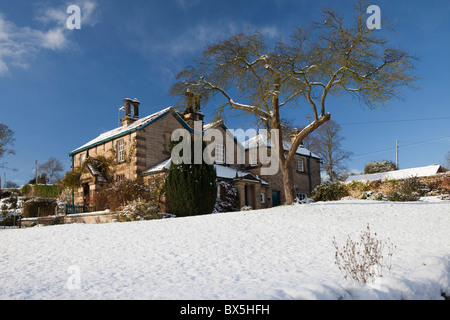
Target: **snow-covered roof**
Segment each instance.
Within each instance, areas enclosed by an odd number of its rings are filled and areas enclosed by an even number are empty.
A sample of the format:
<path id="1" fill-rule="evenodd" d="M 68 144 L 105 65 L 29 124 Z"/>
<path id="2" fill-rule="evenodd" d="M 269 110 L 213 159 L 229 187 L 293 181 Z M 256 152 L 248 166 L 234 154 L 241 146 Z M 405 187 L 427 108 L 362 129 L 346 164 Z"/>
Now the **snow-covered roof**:
<path id="1" fill-rule="evenodd" d="M 216 174 L 218 178 L 227 179 L 231 180 L 237 178 L 243 179 L 247 179 L 259 181 L 264 185 L 268 185 L 268 183 L 263 180 L 257 175 L 255 175 L 248 171 L 243 169 L 226 166 L 222 165 L 214 164 L 216 170 Z M 142 172 L 142 175 L 149 175 L 157 173 L 165 172 L 170 168 L 171 162 L 171 157 L 157 165 Z"/>
<path id="2" fill-rule="evenodd" d="M 258 146 L 265 146 L 269 148 L 271 148 L 271 140 L 263 135 L 260 134 L 244 142 L 243 144 L 246 150 L 249 149 L 254 148 Z M 320 157 L 302 146 L 301 146 L 296 150 L 296 154 L 304 156 L 310 156 L 313 158 L 320 159 Z M 283 144 L 284 150 L 288 150 L 292 147 L 292 143 L 291 142 L 283 141 Z"/>
<path id="3" fill-rule="evenodd" d="M 78 148 L 69 153 L 70 155 L 74 154 L 90 147 L 100 144 L 136 130 L 140 130 L 159 118 L 168 113 L 175 110 L 172 106 L 167 108 L 146 117 L 139 119 L 127 126 L 122 126 L 112 130 L 106 132 Z"/>
<path id="4" fill-rule="evenodd" d="M 440 165 L 435 164 L 430 166 L 422 167 L 405 169 L 399 170 L 380 173 L 368 174 L 357 175 L 349 176 L 345 182 L 348 183 L 352 181 L 364 181 L 387 180 L 393 180 L 404 179 L 412 177 L 421 177 L 432 176 L 437 174 L 443 171 Z"/>
<path id="5" fill-rule="evenodd" d="M 223 120 L 221 119 L 214 121 L 210 123 L 206 124 L 203 126 L 203 130 L 205 131 L 210 129 L 219 127 L 220 125 L 224 125 Z"/>
<path id="6" fill-rule="evenodd" d="M 252 180 L 257 180 L 261 182 L 263 184 L 268 185 L 268 183 L 263 180 L 257 175 L 255 175 L 246 170 L 238 168 L 215 164 L 216 172 L 216 174 L 218 178 L 229 179 L 233 179 L 237 178 L 244 179 L 249 178 Z"/>
<path id="7" fill-rule="evenodd" d="M 148 175 L 152 174 L 166 171 L 170 168 L 171 162 L 171 158 L 170 158 L 168 159 L 167 159 L 161 163 L 142 172 L 142 175 Z"/>
<path id="8" fill-rule="evenodd" d="M 107 181 L 100 171 L 97 170 L 93 164 L 89 162 L 87 165 L 87 166 L 89 170 L 92 175 L 97 176 L 98 181 L 104 182 L 108 182 Z M 94 159 L 93 161 L 95 161 Z"/>

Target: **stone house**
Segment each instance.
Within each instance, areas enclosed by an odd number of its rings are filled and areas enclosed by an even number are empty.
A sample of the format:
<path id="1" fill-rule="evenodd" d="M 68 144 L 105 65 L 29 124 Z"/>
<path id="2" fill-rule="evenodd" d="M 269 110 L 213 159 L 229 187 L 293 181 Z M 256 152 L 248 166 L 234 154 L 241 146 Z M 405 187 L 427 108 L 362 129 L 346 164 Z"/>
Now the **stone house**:
<path id="1" fill-rule="evenodd" d="M 222 141 L 219 145 L 215 139 L 208 143 L 215 158 L 215 164 L 218 180 L 231 182 L 235 187 L 238 193 L 240 207 L 249 206 L 256 209 L 273 207 L 282 204 L 285 198 L 280 170 L 274 175 L 261 175 L 262 165 L 258 163 L 258 159 L 252 159 L 250 151 L 258 136 L 241 144 L 230 132 L 222 121 L 205 125 L 203 121 L 204 116 L 200 109 L 200 101 L 190 91 L 186 95 L 186 107 L 183 113 L 172 107 L 167 108 L 140 119 L 139 112 L 140 102 L 136 99 L 124 99 L 124 105 L 125 116 L 122 118 L 120 127 L 104 133 L 69 153 L 72 160 L 72 168 L 78 168 L 88 159 L 94 159 L 100 156 L 114 158 L 114 180 L 135 179 L 142 177 L 149 186 L 154 178 L 165 174 L 170 166 L 171 158 L 169 147 L 172 134 L 176 129 L 184 129 L 193 134 L 200 127 L 203 135 L 207 135 L 210 130 L 214 129 L 222 135 Z M 320 184 L 320 158 L 300 146 L 297 152 L 296 162 L 291 169 L 295 171 L 294 180 L 297 195 L 300 200 L 309 196 L 314 187 Z M 81 187 L 73 192 L 73 201 L 75 205 L 89 205 L 95 197 L 96 192 L 102 189 L 107 182 L 95 166 L 88 164 L 81 176 Z M 218 195 L 224 191 L 219 188 Z"/>

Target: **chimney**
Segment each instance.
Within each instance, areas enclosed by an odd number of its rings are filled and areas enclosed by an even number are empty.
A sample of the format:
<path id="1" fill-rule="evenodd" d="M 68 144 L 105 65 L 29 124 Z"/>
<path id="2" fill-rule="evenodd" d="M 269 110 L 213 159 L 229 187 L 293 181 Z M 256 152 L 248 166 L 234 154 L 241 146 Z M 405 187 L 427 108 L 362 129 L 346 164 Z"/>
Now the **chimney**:
<path id="1" fill-rule="evenodd" d="M 139 119 L 139 109 L 140 103 L 137 98 L 134 98 L 131 102 L 131 103 L 133 106 L 133 119 Z"/>
<path id="2" fill-rule="evenodd" d="M 290 139 L 291 143 L 294 143 L 295 140 L 300 131 L 298 130 L 300 129 L 295 128 L 294 129 L 290 134 Z"/>
<path id="3" fill-rule="evenodd" d="M 194 122 L 197 121 L 202 121 L 203 124 L 204 115 L 201 111 L 200 109 L 201 105 L 200 106 L 201 96 L 194 93 L 189 90 L 191 89 L 187 89 L 187 91 L 185 95 L 186 97 L 186 108 L 183 114 L 183 117 L 187 124 L 192 128 L 194 128 Z"/>
<path id="4" fill-rule="evenodd" d="M 131 116 L 131 99 L 127 98 L 123 100 L 123 101 L 125 105 L 125 117 Z"/>
<path id="5" fill-rule="evenodd" d="M 185 96 L 186 96 L 186 108 L 185 113 L 190 112 L 194 111 L 193 110 L 194 101 L 195 95 L 194 93 L 189 90 L 191 89 L 187 89 Z"/>
<path id="6" fill-rule="evenodd" d="M 125 105 L 125 116 L 121 119 L 122 126 L 127 126 L 134 122 L 137 118 L 135 118 L 136 112 L 137 111 L 138 112 L 135 105 L 139 106 L 137 99 L 136 100 L 132 100 L 128 98 L 127 98 L 123 100 L 123 101 Z M 131 108 L 131 104 L 133 104 L 133 116 L 132 113 Z"/>

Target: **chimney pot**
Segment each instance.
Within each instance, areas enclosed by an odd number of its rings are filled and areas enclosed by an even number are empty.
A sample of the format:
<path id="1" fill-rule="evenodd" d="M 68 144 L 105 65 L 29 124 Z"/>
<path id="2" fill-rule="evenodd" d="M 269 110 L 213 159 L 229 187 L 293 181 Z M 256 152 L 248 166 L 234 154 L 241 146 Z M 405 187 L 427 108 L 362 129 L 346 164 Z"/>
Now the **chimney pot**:
<path id="1" fill-rule="evenodd" d="M 125 105 L 125 117 L 130 116 L 131 116 L 131 104 L 132 100 L 128 98 L 125 98 L 123 101 Z"/>
<path id="2" fill-rule="evenodd" d="M 132 103 L 133 107 L 133 117 L 134 119 L 138 119 L 139 117 L 139 107 L 140 103 L 138 99 L 136 98 L 134 98 L 131 103 Z"/>

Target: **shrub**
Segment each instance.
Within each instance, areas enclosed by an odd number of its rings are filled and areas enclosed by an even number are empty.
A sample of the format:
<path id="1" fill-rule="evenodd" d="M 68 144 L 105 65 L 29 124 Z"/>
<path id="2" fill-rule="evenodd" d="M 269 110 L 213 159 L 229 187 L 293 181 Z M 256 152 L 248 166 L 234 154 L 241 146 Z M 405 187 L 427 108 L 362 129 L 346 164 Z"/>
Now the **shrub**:
<path id="1" fill-rule="evenodd" d="M 34 193 L 37 197 L 48 198 L 56 198 L 59 196 L 60 192 L 59 187 L 56 185 L 35 185 L 34 188 Z"/>
<path id="2" fill-rule="evenodd" d="M 405 179 L 405 180 L 402 181 L 401 186 L 399 191 L 404 194 L 409 195 L 413 193 L 420 193 L 422 186 L 420 179 L 416 176 Z"/>
<path id="3" fill-rule="evenodd" d="M 12 196 L 11 197 L 4 199 L 3 203 L 8 206 L 8 209 L 17 209 L 17 203 L 18 199 L 16 197 Z"/>
<path id="4" fill-rule="evenodd" d="M 217 200 L 214 208 L 214 212 L 231 212 L 239 210 L 239 201 L 238 194 L 236 189 L 232 183 L 227 181 L 220 181 L 217 185 L 218 189 L 220 189 L 220 194 Z"/>
<path id="5" fill-rule="evenodd" d="M 56 200 L 52 199 L 40 198 L 32 198 L 32 199 L 25 201 L 23 205 L 23 217 L 28 218 L 42 216 L 50 216 L 55 215 L 55 209 L 57 208 L 57 204 Z"/>
<path id="6" fill-rule="evenodd" d="M 8 190 L 0 190 L 0 199 L 4 198 L 9 197 L 12 195 L 12 192 Z"/>
<path id="7" fill-rule="evenodd" d="M 410 194 L 406 194 L 396 191 L 391 191 L 386 196 L 388 201 L 396 201 L 401 202 L 414 201 L 418 201 L 420 198 L 420 194 L 416 192 L 414 192 Z"/>
<path id="8" fill-rule="evenodd" d="M 378 240 L 376 232 L 373 236 L 368 223 L 366 231 L 361 232 L 359 242 L 352 240 L 349 235 L 346 244 L 340 249 L 334 237 L 333 242 L 335 249 L 335 263 L 346 279 L 348 278 L 365 283 L 369 282 L 377 277 L 382 277 L 382 268 L 387 268 L 391 273 L 392 265 L 392 256 L 396 247 L 392 244 L 389 238 L 385 241 Z"/>
<path id="9" fill-rule="evenodd" d="M 163 217 L 159 213 L 159 208 L 151 201 L 145 201 L 140 199 L 130 202 L 121 208 L 118 212 L 118 221 L 122 222 L 137 221 L 151 220 L 156 219 L 160 219 Z"/>
<path id="10" fill-rule="evenodd" d="M 397 190 L 392 191 L 387 194 L 387 199 L 390 201 L 398 201 L 402 202 L 409 201 L 418 201 L 420 198 L 422 189 L 422 185 L 418 177 L 410 177 L 400 182 L 400 184 Z"/>
<path id="11" fill-rule="evenodd" d="M 98 210 L 107 209 L 114 211 L 116 211 L 125 206 L 129 203 L 138 200 L 146 201 L 150 201 L 153 199 L 152 194 L 150 190 L 144 183 L 142 179 L 135 180 L 127 180 L 119 181 L 115 183 L 104 189 L 95 195 L 93 200 L 98 202 L 94 204 Z"/>
<path id="12" fill-rule="evenodd" d="M 336 181 L 337 182 L 326 182 L 316 187 L 313 191 L 311 195 L 311 199 L 315 202 L 322 201 L 330 201 L 339 200 L 344 197 L 349 195 L 348 189 L 346 185 L 340 182 Z"/>
<path id="13" fill-rule="evenodd" d="M 366 192 L 370 190 L 371 190 L 370 185 L 368 182 L 362 181 L 358 181 L 354 180 L 356 181 L 352 181 L 348 184 L 348 188 L 350 189 L 357 190 L 361 192 Z"/>
<path id="14" fill-rule="evenodd" d="M 23 218 L 22 216 L 15 213 L 3 213 L 5 214 L 0 215 L 0 226 L 4 227 L 9 226 L 9 227 L 14 226 L 18 226 L 20 223 L 20 219 Z"/>
<path id="15" fill-rule="evenodd" d="M 442 181 L 442 188 L 444 192 L 446 192 L 450 193 L 450 173 L 447 173 L 443 176 Z"/>
<path id="16" fill-rule="evenodd" d="M 32 187 L 28 184 L 27 184 L 23 186 L 22 189 L 22 194 L 25 195 L 29 195 L 31 193 L 32 189 Z"/>

